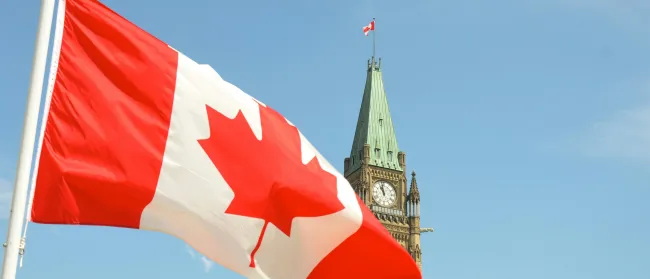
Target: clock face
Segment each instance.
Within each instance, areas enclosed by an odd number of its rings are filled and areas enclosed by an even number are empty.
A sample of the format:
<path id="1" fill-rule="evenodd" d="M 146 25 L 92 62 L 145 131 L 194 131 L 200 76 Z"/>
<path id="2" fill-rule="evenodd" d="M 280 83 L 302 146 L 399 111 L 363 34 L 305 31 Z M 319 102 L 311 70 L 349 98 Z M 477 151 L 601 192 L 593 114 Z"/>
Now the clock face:
<path id="1" fill-rule="evenodd" d="M 396 195 L 395 188 L 389 183 L 385 181 L 377 181 L 373 186 L 373 193 L 372 193 L 374 201 L 379 205 L 385 207 L 393 206 L 396 200 Z"/>

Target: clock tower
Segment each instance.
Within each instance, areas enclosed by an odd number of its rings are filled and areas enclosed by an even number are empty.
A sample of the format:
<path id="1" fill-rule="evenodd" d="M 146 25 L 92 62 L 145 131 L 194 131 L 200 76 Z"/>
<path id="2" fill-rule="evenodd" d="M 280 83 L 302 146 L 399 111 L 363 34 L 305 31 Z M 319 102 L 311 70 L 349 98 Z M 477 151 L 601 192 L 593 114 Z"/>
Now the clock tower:
<path id="1" fill-rule="evenodd" d="M 410 185 L 407 180 L 406 154 L 399 149 L 382 80 L 381 59 L 376 62 L 374 57 L 368 61 L 366 82 L 351 150 L 349 157 L 344 159 L 344 175 L 359 196 L 391 234 L 411 255 L 421 269 L 422 267 L 420 241 L 420 197 L 415 172 L 411 173 Z"/>

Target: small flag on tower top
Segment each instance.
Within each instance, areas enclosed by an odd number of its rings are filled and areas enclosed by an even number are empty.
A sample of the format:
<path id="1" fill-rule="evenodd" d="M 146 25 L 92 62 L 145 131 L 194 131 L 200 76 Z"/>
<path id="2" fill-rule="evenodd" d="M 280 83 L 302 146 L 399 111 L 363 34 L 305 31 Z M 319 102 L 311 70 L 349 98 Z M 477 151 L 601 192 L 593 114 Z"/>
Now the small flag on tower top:
<path id="1" fill-rule="evenodd" d="M 369 32 L 375 30 L 375 20 L 373 19 L 368 25 L 363 27 L 363 31 L 365 36 L 368 36 Z"/>

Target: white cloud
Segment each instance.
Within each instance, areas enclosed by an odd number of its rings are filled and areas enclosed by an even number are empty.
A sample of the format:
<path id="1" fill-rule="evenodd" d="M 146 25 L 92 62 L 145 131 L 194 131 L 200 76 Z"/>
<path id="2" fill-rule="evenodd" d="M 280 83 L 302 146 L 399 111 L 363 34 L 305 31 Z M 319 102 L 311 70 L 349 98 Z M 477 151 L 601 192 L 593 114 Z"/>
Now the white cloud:
<path id="1" fill-rule="evenodd" d="M 635 95 L 640 94 L 646 96 L 645 100 L 620 111 L 603 120 L 592 124 L 588 131 L 580 137 L 578 148 L 591 156 L 640 160 L 650 162 L 650 84 L 647 80 L 636 84 L 632 87 L 622 88 L 620 92 L 627 92 Z M 642 36 L 646 42 L 650 35 L 650 1 L 646 0 L 551 0 L 542 2 L 557 5 L 561 5 L 576 12 L 589 13 L 603 18 L 627 30 Z"/>
<path id="2" fill-rule="evenodd" d="M 197 252 L 192 248 L 188 245 L 185 246 L 186 252 L 189 254 L 192 259 L 198 259 L 202 265 L 205 273 L 208 273 L 212 268 L 214 264 L 214 262 Z"/>
<path id="3" fill-rule="evenodd" d="M 589 153 L 596 156 L 615 157 L 646 160 L 650 161 L 650 102 L 630 109 L 624 110 L 607 120 L 595 123 L 589 131 L 588 135 L 586 148 Z"/>
<path id="4" fill-rule="evenodd" d="M 8 218 L 12 195 L 13 191 L 12 192 L 13 187 L 12 182 L 8 180 L 3 178 L 0 178 L 0 219 L 4 219 Z"/>

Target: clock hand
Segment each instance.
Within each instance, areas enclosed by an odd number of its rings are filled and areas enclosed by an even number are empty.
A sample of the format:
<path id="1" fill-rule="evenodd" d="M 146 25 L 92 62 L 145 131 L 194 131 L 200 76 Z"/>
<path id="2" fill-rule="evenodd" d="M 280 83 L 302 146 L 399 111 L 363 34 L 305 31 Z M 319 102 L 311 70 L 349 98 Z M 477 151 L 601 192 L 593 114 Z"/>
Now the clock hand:
<path id="1" fill-rule="evenodd" d="M 382 192 L 382 195 L 386 196 L 384 195 L 386 195 L 385 192 L 383 184 L 380 188 Z"/>

